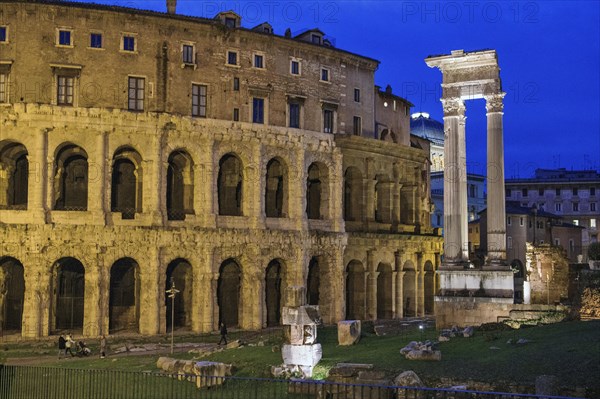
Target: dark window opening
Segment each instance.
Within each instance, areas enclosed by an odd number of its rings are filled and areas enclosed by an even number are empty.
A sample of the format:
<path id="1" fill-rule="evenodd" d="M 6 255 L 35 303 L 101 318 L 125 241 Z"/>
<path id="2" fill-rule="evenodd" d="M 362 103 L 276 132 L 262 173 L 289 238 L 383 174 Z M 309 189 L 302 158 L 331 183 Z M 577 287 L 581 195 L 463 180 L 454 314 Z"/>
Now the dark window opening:
<path id="1" fill-rule="evenodd" d="M 289 106 L 289 127 L 294 128 L 300 128 L 300 104 L 296 103 L 290 103 Z"/>
<path id="2" fill-rule="evenodd" d="M 238 216 L 242 216 L 243 181 L 242 163 L 235 155 L 229 154 L 220 159 L 219 165 L 218 186 L 218 195 L 219 215 Z"/>
<path id="3" fill-rule="evenodd" d="M 353 119 L 353 134 L 359 136 L 363 135 L 362 134 L 362 118 L 357 116 L 354 116 Z"/>
<path id="4" fill-rule="evenodd" d="M 88 167 L 87 154 L 79 147 L 71 145 L 66 145 L 58 154 L 55 166 L 56 167 L 55 176 L 59 176 L 55 181 L 55 210 L 80 211 L 87 211 L 88 187 Z"/>
<path id="5" fill-rule="evenodd" d="M 206 117 L 207 99 L 207 86 L 194 84 L 192 86 L 192 116 L 199 117 Z"/>
<path id="6" fill-rule="evenodd" d="M 333 133 L 334 119 L 334 111 L 332 110 L 327 109 L 323 110 L 323 131 L 326 133 Z"/>
<path id="7" fill-rule="evenodd" d="M 284 209 L 284 172 L 283 167 L 279 161 L 273 158 L 267 165 L 265 200 L 265 213 L 267 217 L 274 218 L 279 218 L 283 217 Z"/>
<path id="8" fill-rule="evenodd" d="M 124 51 L 133 52 L 135 51 L 135 37 L 131 36 L 124 36 L 123 39 L 123 49 Z"/>
<path id="9" fill-rule="evenodd" d="M 165 285 L 165 291 L 170 290 L 174 282 L 175 289 L 179 291 L 172 299 L 169 294 L 165 295 L 166 320 L 166 331 L 170 331 L 172 326 L 176 328 L 185 328 L 191 326 L 193 285 L 192 267 L 188 262 L 182 259 L 178 259 L 171 262 L 167 267 Z"/>
<path id="10" fill-rule="evenodd" d="M 307 299 L 307 305 L 319 305 L 320 299 L 320 267 L 317 258 L 313 257 L 310 261 L 308 270 L 307 283 L 307 293 L 306 291 Z"/>
<path id="11" fill-rule="evenodd" d="M 263 55 L 254 55 L 254 67 L 257 68 L 264 68 L 264 59 Z"/>
<path id="12" fill-rule="evenodd" d="M 264 103 L 266 101 L 262 98 L 253 98 L 253 120 L 252 118 L 253 123 L 260 123 L 260 124 L 264 123 Z"/>
<path id="13" fill-rule="evenodd" d="M 90 47 L 93 48 L 102 48 L 102 34 L 98 33 L 93 33 L 91 34 L 90 35 Z"/>
<path id="14" fill-rule="evenodd" d="M 227 60 L 229 65 L 237 65 L 237 52 L 231 51 L 229 51 L 228 54 L 228 58 Z"/>
<path id="15" fill-rule="evenodd" d="M 183 45 L 182 52 L 182 60 L 184 64 L 194 64 L 194 46 L 192 45 Z"/>
<path id="16" fill-rule="evenodd" d="M 71 31 L 65 30 L 59 30 L 59 43 L 60 45 L 69 46 L 71 45 Z"/>
<path id="17" fill-rule="evenodd" d="M 74 329 L 79 329 L 83 328 L 84 315 L 85 271 L 83 265 L 77 259 L 71 258 L 63 258 L 56 265 L 57 271 L 55 283 L 56 290 L 55 303 L 55 330 Z"/>
<path id="18" fill-rule="evenodd" d="M 270 262 L 267 267 L 265 279 L 265 301 L 267 312 L 267 327 L 279 326 L 281 319 L 281 308 L 283 272 L 282 264 L 275 260 Z"/>
<path id="19" fill-rule="evenodd" d="M 60 105 L 65 105 L 72 106 L 74 98 L 74 78 L 65 76 L 57 76 L 57 103 Z"/>
<path id="20" fill-rule="evenodd" d="M 354 100 L 355 102 L 359 102 L 361 101 L 360 94 L 360 89 L 355 88 L 354 91 Z"/>
<path id="21" fill-rule="evenodd" d="M 307 187 L 307 205 L 306 212 L 308 219 L 321 219 L 322 215 L 321 209 L 322 195 L 322 189 L 321 172 L 319 166 L 312 163 L 308 170 Z"/>
<path id="22" fill-rule="evenodd" d="M 167 180 L 167 215 L 169 220 L 185 220 L 186 214 L 194 214 L 193 194 L 194 188 L 193 163 L 190 157 L 186 152 L 178 151 L 171 154 L 168 159 Z"/>
<path id="23" fill-rule="evenodd" d="M 291 74 L 295 75 L 299 75 L 300 73 L 300 65 L 298 61 L 292 60 L 291 63 Z"/>
<path id="24" fill-rule="evenodd" d="M 145 89 L 145 79 L 136 77 L 129 77 L 128 82 L 128 109 L 134 111 L 144 111 Z"/>
<path id="25" fill-rule="evenodd" d="M 235 121 L 239 121 L 240 119 L 240 117 L 239 108 L 234 108 L 233 111 L 233 120 Z"/>
<path id="26" fill-rule="evenodd" d="M 139 267 L 136 262 L 129 258 L 125 258 L 115 262 L 110 271 L 109 315 L 109 329 L 110 333 L 126 330 L 138 332 L 139 330 L 139 272 Z"/>
<path id="27" fill-rule="evenodd" d="M 219 323 L 224 323 L 228 328 L 238 326 L 239 322 L 239 307 L 241 287 L 241 271 L 239 266 L 234 260 L 231 259 L 224 261 L 220 268 L 217 286 L 217 299 L 219 310 Z"/>
<path id="28" fill-rule="evenodd" d="M 240 81 L 238 77 L 234 77 L 233 82 L 233 90 L 235 91 L 239 91 L 240 89 Z"/>

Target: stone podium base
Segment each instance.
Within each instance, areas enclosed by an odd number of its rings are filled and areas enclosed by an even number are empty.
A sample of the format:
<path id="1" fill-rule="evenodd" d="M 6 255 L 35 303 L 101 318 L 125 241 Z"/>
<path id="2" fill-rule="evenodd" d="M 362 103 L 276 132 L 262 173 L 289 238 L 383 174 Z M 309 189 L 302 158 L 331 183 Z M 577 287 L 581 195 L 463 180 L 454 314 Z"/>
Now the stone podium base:
<path id="1" fill-rule="evenodd" d="M 440 290 L 440 296 L 447 297 L 477 297 L 500 298 L 509 298 L 512 304 L 514 292 L 514 275 L 511 269 L 498 270 L 474 269 L 454 270 L 450 269 L 440 268 L 437 272 L 439 276 Z"/>
<path id="2" fill-rule="evenodd" d="M 435 296 L 436 329 L 449 328 L 455 325 L 460 327 L 473 326 L 477 326 L 482 324 L 501 321 L 509 317 L 510 313 L 514 306 L 512 298 L 469 297 L 453 297 Z"/>

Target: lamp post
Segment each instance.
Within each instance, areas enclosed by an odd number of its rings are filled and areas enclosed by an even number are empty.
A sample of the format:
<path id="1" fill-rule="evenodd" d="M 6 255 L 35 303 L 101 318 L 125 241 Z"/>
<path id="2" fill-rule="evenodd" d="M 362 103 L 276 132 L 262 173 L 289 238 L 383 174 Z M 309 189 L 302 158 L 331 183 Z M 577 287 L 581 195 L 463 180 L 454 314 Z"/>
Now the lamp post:
<path id="1" fill-rule="evenodd" d="M 168 294 L 168 298 L 171 298 L 172 303 L 171 316 L 171 342 L 170 353 L 173 354 L 174 348 L 174 308 L 175 302 L 174 304 L 176 294 L 180 292 L 180 291 L 175 288 L 174 278 L 171 278 L 171 288 L 165 292 Z"/>

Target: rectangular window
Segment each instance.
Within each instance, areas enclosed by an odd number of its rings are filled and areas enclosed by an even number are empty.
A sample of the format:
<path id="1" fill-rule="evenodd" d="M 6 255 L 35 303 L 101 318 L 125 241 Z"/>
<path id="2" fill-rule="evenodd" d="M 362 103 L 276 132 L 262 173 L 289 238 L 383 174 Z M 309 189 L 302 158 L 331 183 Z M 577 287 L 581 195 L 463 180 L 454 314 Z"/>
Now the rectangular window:
<path id="1" fill-rule="evenodd" d="M 507 248 L 511 249 L 513 245 L 511 244 L 513 244 L 512 241 L 512 237 L 508 236 L 510 237 L 507 237 Z"/>
<path id="2" fill-rule="evenodd" d="M 523 197 L 527 197 L 528 195 L 528 189 L 522 189 L 522 193 Z"/>
<path id="3" fill-rule="evenodd" d="M 545 195 L 544 194 L 544 189 L 539 189 L 538 191 L 538 195 L 541 196 Z"/>
<path id="4" fill-rule="evenodd" d="M 311 39 L 312 43 L 317 44 L 321 44 L 321 36 L 314 34 L 311 37 Z"/>
<path id="5" fill-rule="evenodd" d="M 264 99 L 262 98 L 253 98 L 253 117 L 252 119 L 253 123 L 260 123 L 260 124 L 264 123 Z"/>
<path id="6" fill-rule="evenodd" d="M 328 82 L 329 82 L 330 78 L 329 69 L 325 68 L 322 68 L 321 71 L 321 81 Z"/>
<path id="7" fill-rule="evenodd" d="M 596 211 L 596 203 L 590 203 L 590 211 Z"/>
<path id="8" fill-rule="evenodd" d="M 559 238 L 555 238 L 554 243 L 555 246 L 560 246 L 560 240 Z"/>
<path id="9" fill-rule="evenodd" d="M 511 226 L 512 222 L 510 215 L 508 218 L 507 216 L 507 225 L 510 226 Z"/>
<path id="10" fill-rule="evenodd" d="M 254 67 L 256 68 L 260 68 L 260 69 L 264 68 L 264 57 L 263 55 L 255 54 L 254 57 Z"/>
<path id="11" fill-rule="evenodd" d="M 185 64 L 194 64 L 194 46 L 192 45 L 184 44 L 182 47 L 182 62 Z"/>
<path id="12" fill-rule="evenodd" d="M 73 105 L 74 89 L 74 78 L 65 76 L 57 76 L 57 105 L 66 105 L 71 106 Z"/>
<path id="13" fill-rule="evenodd" d="M 290 73 L 293 75 L 300 75 L 300 65 L 299 61 L 295 60 L 292 60 L 290 64 Z"/>
<path id="14" fill-rule="evenodd" d="M 239 91 L 240 89 L 240 81 L 238 77 L 234 77 L 233 82 L 233 90 L 235 91 Z"/>
<path id="15" fill-rule="evenodd" d="M 569 241 L 569 249 L 570 253 L 573 253 L 575 249 L 574 241 L 571 238 Z"/>
<path id="16" fill-rule="evenodd" d="M 555 192 L 557 196 L 561 194 L 561 190 L 560 188 L 556 188 L 555 191 Z"/>
<path id="17" fill-rule="evenodd" d="M 596 220 L 597 219 L 594 218 L 590 219 L 590 228 L 596 228 Z"/>
<path id="18" fill-rule="evenodd" d="M 593 187 L 591 187 L 590 190 L 590 196 L 595 196 L 596 194 L 595 188 Z"/>
<path id="19" fill-rule="evenodd" d="M 228 28 L 232 28 L 232 29 L 236 27 L 236 20 L 235 18 L 227 17 L 225 19 L 225 26 Z"/>
<path id="20" fill-rule="evenodd" d="M 334 117 L 334 111 L 332 110 L 327 109 L 323 110 L 323 132 L 328 133 L 333 133 Z"/>
<path id="21" fill-rule="evenodd" d="M 572 190 L 572 194 L 575 196 L 578 195 L 578 190 L 577 188 L 573 188 Z"/>
<path id="22" fill-rule="evenodd" d="M 7 42 L 8 40 L 7 27 L 5 26 L 0 26 L 0 42 Z"/>
<path id="23" fill-rule="evenodd" d="M 58 35 L 58 44 L 62 46 L 72 46 L 72 32 L 68 30 L 59 30 Z"/>
<path id="24" fill-rule="evenodd" d="M 359 136 L 363 135 L 362 134 L 362 121 L 361 117 L 357 116 L 354 116 L 353 119 L 353 134 Z"/>
<path id="25" fill-rule="evenodd" d="M 360 98 L 360 89 L 356 88 L 354 90 L 354 100 L 355 102 L 359 102 L 361 101 Z"/>
<path id="26" fill-rule="evenodd" d="M 194 84 L 192 86 L 192 116 L 199 117 L 206 117 L 207 97 L 207 86 Z"/>
<path id="27" fill-rule="evenodd" d="M 4 103 L 8 102 L 7 99 L 7 85 L 8 81 L 7 74 L 2 73 L 1 75 L 0 73 L 0 103 Z"/>
<path id="28" fill-rule="evenodd" d="M 227 64 L 230 65 L 237 65 L 238 63 L 237 59 L 238 57 L 238 53 L 234 51 L 228 51 L 227 56 Z"/>
<path id="29" fill-rule="evenodd" d="M 240 120 L 239 115 L 239 108 L 234 108 L 233 111 L 233 119 L 234 121 L 238 121 Z"/>
<path id="30" fill-rule="evenodd" d="M 135 52 L 136 51 L 135 42 L 135 37 L 133 36 L 124 36 L 123 39 L 123 51 L 131 52 Z"/>
<path id="31" fill-rule="evenodd" d="M 520 226 L 524 226 L 524 218 L 522 217 L 520 217 Z"/>
<path id="32" fill-rule="evenodd" d="M 573 209 L 573 211 L 579 211 L 579 203 L 574 202 L 572 205 Z"/>
<path id="33" fill-rule="evenodd" d="M 511 197 L 511 189 L 506 189 L 506 190 L 505 196 L 507 197 Z"/>
<path id="34" fill-rule="evenodd" d="M 90 36 L 90 48 L 102 48 L 103 43 L 102 42 L 102 34 L 98 33 L 91 33 Z"/>
<path id="35" fill-rule="evenodd" d="M 562 204 L 560 203 L 556 203 L 555 206 L 555 211 L 560 212 L 562 211 Z"/>
<path id="36" fill-rule="evenodd" d="M 289 127 L 294 128 L 300 128 L 300 104 L 296 103 L 290 103 L 289 106 Z"/>
<path id="37" fill-rule="evenodd" d="M 144 111 L 145 89 L 145 79 L 136 77 L 129 77 L 128 82 L 128 109 L 134 111 Z"/>

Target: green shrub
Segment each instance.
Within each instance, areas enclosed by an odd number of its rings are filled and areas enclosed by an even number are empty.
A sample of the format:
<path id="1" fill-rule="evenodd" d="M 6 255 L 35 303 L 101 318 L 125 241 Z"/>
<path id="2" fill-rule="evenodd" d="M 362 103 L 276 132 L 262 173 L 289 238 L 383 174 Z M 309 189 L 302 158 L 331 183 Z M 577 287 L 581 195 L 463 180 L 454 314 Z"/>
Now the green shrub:
<path id="1" fill-rule="evenodd" d="M 600 242 L 595 242 L 591 244 L 590 244 L 588 248 L 588 256 L 590 260 L 594 260 L 596 261 L 600 260 Z"/>

